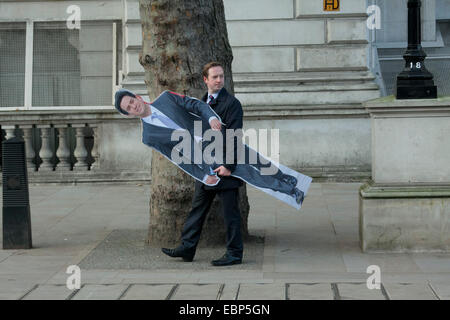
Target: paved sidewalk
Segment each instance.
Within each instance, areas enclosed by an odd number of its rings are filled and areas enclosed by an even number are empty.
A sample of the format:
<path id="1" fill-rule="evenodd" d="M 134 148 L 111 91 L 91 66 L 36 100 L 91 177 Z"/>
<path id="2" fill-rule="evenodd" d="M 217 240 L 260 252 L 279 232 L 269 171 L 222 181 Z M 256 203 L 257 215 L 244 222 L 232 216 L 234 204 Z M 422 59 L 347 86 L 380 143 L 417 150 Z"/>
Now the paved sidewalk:
<path id="1" fill-rule="evenodd" d="M 249 230 L 252 235 L 264 237 L 264 242 L 256 241 L 245 244 L 243 265 L 219 268 L 210 266 L 209 259 L 222 255 L 224 248 L 199 248 L 195 261 L 187 263 L 161 255 L 158 248 L 147 248 L 143 245 L 148 221 L 149 185 L 30 186 L 33 246 L 32 250 L 0 250 L 0 299 L 235 299 L 239 300 L 256 299 L 450 299 L 450 253 L 385 254 L 381 253 L 366 254 L 361 252 L 358 241 L 358 183 L 313 183 L 301 211 L 297 211 L 283 203 L 253 188 L 247 187 L 250 204 Z M 81 269 L 81 289 L 70 290 L 65 286 L 69 275 L 66 271 L 69 265 L 78 265 Z M 381 273 L 381 288 L 368 290 L 366 282 L 370 275 L 366 271 L 369 265 L 379 266 Z"/>

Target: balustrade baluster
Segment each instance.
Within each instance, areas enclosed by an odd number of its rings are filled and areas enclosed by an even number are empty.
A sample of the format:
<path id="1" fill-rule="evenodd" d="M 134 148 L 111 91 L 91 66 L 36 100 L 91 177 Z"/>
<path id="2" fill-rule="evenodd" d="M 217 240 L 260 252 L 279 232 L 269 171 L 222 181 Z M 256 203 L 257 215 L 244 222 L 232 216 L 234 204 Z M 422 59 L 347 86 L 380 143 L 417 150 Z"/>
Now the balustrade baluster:
<path id="1" fill-rule="evenodd" d="M 37 128 L 39 128 L 41 132 L 42 144 L 39 154 L 43 162 L 41 164 L 39 168 L 39 171 L 49 171 L 53 170 L 53 165 L 51 162 L 53 155 L 50 144 L 50 134 L 51 126 L 49 125 L 38 125 Z"/>
<path id="2" fill-rule="evenodd" d="M 76 157 L 77 161 L 74 165 L 74 170 L 80 170 L 80 171 L 88 169 L 88 165 L 86 161 L 88 155 L 84 141 L 84 131 L 85 125 L 83 124 L 72 124 L 72 127 L 76 129 L 76 147 L 74 153 L 75 158 Z"/>
<path id="3" fill-rule="evenodd" d="M 60 171 L 69 171 L 71 167 L 70 158 L 70 150 L 67 143 L 66 139 L 68 130 L 68 125 L 66 124 L 59 124 L 54 127 L 58 129 L 59 137 L 59 146 L 57 151 L 56 154 L 59 159 L 60 162 L 56 166 L 55 170 Z"/>

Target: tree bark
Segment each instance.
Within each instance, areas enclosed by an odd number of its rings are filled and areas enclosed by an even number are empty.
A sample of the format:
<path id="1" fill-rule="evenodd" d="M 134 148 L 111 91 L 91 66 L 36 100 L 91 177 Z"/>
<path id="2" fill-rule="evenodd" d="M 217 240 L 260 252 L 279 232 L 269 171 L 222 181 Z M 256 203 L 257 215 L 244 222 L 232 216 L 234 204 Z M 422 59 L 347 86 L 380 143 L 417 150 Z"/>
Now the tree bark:
<path id="1" fill-rule="evenodd" d="M 164 89 L 199 98 L 206 92 L 201 74 L 202 66 L 211 61 L 219 61 L 224 65 L 225 77 L 225 86 L 230 93 L 234 92 L 231 67 L 233 57 L 227 34 L 223 4 L 222 0 L 140 0 L 140 12 L 143 36 L 142 50 L 139 60 L 145 71 L 145 81 L 150 99 L 155 99 Z M 152 155 L 151 174 L 150 221 L 148 233 L 148 244 L 156 246 L 172 246 L 180 243 L 181 230 L 188 213 L 191 209 L 194 190 L 194 179 L 179 169 L 157 152 L 153 151 Z M 224 244 L 226 235 L 220 201 L 217 196 L 204 223 L 200 245 L 213 245 Z M 240 197 L 239 201 L 242 221 L 242 233 L 245 240 L 249 236 L 247 223 L 249 208 L 245 184 L 240 189 Z"/>

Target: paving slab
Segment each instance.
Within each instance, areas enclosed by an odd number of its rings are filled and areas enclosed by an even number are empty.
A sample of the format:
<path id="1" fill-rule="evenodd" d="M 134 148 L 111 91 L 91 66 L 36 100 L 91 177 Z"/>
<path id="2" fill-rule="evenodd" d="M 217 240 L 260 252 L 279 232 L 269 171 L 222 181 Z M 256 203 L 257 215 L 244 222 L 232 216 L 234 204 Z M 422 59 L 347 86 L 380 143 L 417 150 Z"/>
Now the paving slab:
<path id="1" fill-rule="evenodd" d="M 136 284 L 131 286 L 121 298 L 121 300 L 163 300 L 167 298 L 170 292 L 171 292 L 175 285 L 171 284 Z"/>
<path id="2" fill-rule="evenodd" d="M 61 187 L 55 186 L 57 191 L 53 193 L 49 191 L 47 194 L 49 197 L 34 204 L 44 208 L 47 207 L 58 208 L 73 207 L 75 208 L 91 200 L 101 188 L 98 186 L 93 185 L 87 186 L 62 186 Z M 35 186 L 31 188 L 30 195 L 32 195 L 39 187 Z M 33 205 L 32 199 L 34 197 L 30 196 L 30 201 Z M 33 213 L 33 210 L 30 211 Z"/>
<path id="3" fill-rule="evenodd" d="M 21 254 L 12 255 L 8 257 L 0 263 L 0 275 L 4 273 L 11 274 L 38 273 L 49 274 L 49 277 L 52 272 L 57 272 L 61 268 L 67 264 L 68 257 L 62 256 L 39 256 L 29 255 L 26 251 Z"/>
<path id="4" fill-rule="evenodd" d="M 147 226 L 149 223 L 149 217 L 148 212 L 143 211 L 141 211 L 146 213 L 144 214 L 140 214 L 142 213 L 137 214 L 129 215 L 131 214 L 125 215 L 125 214 L 115 218 L 108 224 L 108 228 L 111 229 L 138 229 L 143 227 L 141 226 Z"/>
<path id="5" fill-rule="evenodd" d="M 174 294 L 171 298 L 171 300 L 215 300 L 218 298 L 219 290 L 222 286 L 219 284 L 180 284 Z"/>
<path id="6" fill-rule="evenodd" d="M 330 283 L 325 284 L 321 283 L 316 283 L 312 284 L 288 284 L 288 299 L 291 300 L 333 300 L 334 298 L 333 291 Z"/>
<path id="7" fill-rule="evenodd" d="M 296 233 L 290 232 L 286 233 L 280 230 L 278 232 L 276 245 L 278 250 L 274 261 L 275 265 L 274 272 L 307 272 L 311 271 L 320 272 L 345 272 L 346 268 L 340 252 L 339 247 L 334 237 L 332 229 L 329 226 L 310 228 L 307 223 Z"/>
<path id="8" fill-rule="evenodd" d="M 436 300 L 437 298 L 428 284 L 422 284 L 400 283 L 382 283 L 390 300 Z"/>
<path id="9" fill-rule="evenodd" d="M 72 298 L 72 300 L 118 300 L 128 287 L 129 285 L 121 285 L 116 284 L 110 285 L 88 285 L 81 286 L 81 288 Z"/>
<path id="10" fill-rule="evenodd" d="M 443 282 L 431 281 L 430 283 L 431 289 L 432 287 L 435 293 L 436 293 L 440 300 L 450 300 L 450 281 L 449 283 L 447 279 L 447 282 Z"/>
<path id="11" fill-rule="evenodd" d="M 5 280 L 0 282 L 0 300 L 17 300 L 21 298 L 27 294 L 29 292 L 36 286 L 31 283 L 19 283 L 15 281 L 9 281 Z M 1 279 L 4 280 L 3 276 Z"/>
<path id="12" fill-rule="evenodd" d="M 263 277 L 263 272 L 238 272 L 241 270 L 236 270 L 235 272 L 215 271 L 205 272 L 204 275 L 199 272 L 192 273 L 192 279 L 197 283 L 250 283 L 260 283 L 267 282 Z M 268 282 L 272 282 L 271 280 Z"/>
<path id="13" fill-rule="evenodd" d="M 16 250 L 0 250 L 0 263 L 5 260 L 16 252 Z"/>
<path id="14" fill-rule="evenodd" d="M 387 273 L 423 273 L 413 259 L 410 254 L 388 253 L 365 253 L 351 249 L 347 249 L 346 252 L 351 252 L 351 256 L 345 256 L 348 264 L 350 268 L 352 261 L 354 262 L 353 267 L 349 270 L 360 272 L 366 272 L 366 269 L 362 270 L 355 269 L 360 266 L 365 260 L 366 268 L 371 265 L 375 265 L 380 268 L 381 276 L 381 282 L 383 282 L 383 275 Z"/>
<path id="15" fill-rule="evenodd" d="M 265 272 L 274 272 L 275 270 L 275 261 L 276 251 L 277 239 L 276 232 L 271 228 L 269 228 L 265 233 L 265 244 L 263 254 L 264 259 L 263 262 L 262 271 Z"/>
<path id="16" fill-rule="evenodd" d="M 115 270 L 86 270 L 80 269 L 80 277 L 81 285 L 86 284 L 118 284 L 123 281 L 118 276 L 119 272 Z M 52 285 L 61 284 L 66 284 L 68 278 L 71 274 L 66 273 L 66 267 L 61 270 L 50 278 L 48 280 L 45 284 L 54 284 Z"/>
<path id="17" fill-rule="evenodd" d="M 450 278 L 450 273 L 383 273 L 381 279 L 381 283 L 418 283 L 416 284 L 431 282 L 444 283 L 448 283 Z"/>
<path id="18" fill-rule="evenodd" d="M 193 283 L 193 278 L 190 271 L 181 272 L 178 270 L 173 270 L 167 269 L 163 271 L 161 270 L 156 271 L 142 270 L 120 270 L 115 278 L 115 280 L 125 284 L 127 283 L 130 284 L 138 283 L 145 284 L 156 284 L 179 283 Z"/>
<path id="19" fill-rule="evenodd" d="M 417 266 L 421 269 L 420 270 L 426 273 L 436 273 L 445 272 L 450 273 L 450 254 L 446 253 L 415 253 L 410 255 Z"/>
<path id="20" fill-rule="evenodd" d="M 366 272 L 367 268 L 367 267 L 371 265 L 370 258 L 367 254 L 363 254 L 360 252 L 356 252 L 358 251 L 350 249 L 348 250 L 343 250 L 342 255 L 342 257 L 344 261 L 347 273 L 348 272 L 356 272 L 360 273 L 362 272 Z"/>
<path id="21" fill-rule="evenodd" d="M 381 289 L 368 289 L 366 283 L 360 284 L 350 284 L 338 283 L 337 286 L 339 294 L 341 300 L 384 300 L 386 299 L 382 293 Z"/>
<path id="22" fill-rule="evenodd" d="M 237 300 L 285 300 L 286 296 L 286 288 L 285 284 L 279 283 L 255 284 L 249 284 L 240 284 Z"/>
<path id="23" fill-rule="evenodd" d="M 23 298 L 23 300 L 64 300 L 68 298 L 74 291 L 69 289 L 64 285 L 38 285 L 37 287 Z"/>
<path id="24" fill-rule="evenodd" d="M 236 300 L 239 288 L 239 284 L 235 283 L 236 284 L 224 284 L 222 288 L 221 294 L 219 298 L 221 300 Z"/>
<path id="25" fill-rule="evenodd" d="M 59 238 L 54 235 L 50 234 L 43 234 L 39 235 L 33 235 L 33 248 L 25 250 L 20 250 L 14 255 L 29 256 L 45 256 L 57 258 L 62 258 L 66 256 L 66 261 L 69 261 L 71 257 L 77 256 L 80 252 L 89 247 L 89 245 L 72 243 L 62 236 Z"/>
<path id="26" fill-rule="evenodd" d="M 357 283 L 366 281 L 367 277 L 367 274 L 353 273 L 323 272 L 325 273 L 317 272 L 291 272 L 279 273 L 273 272 L 275 273 L 264 273 L 264 278 L 269 280 L 270 278 L 274 281 L 283 281 L 287 283 L 331 283 L 335 282 L 350 283 Z"/>

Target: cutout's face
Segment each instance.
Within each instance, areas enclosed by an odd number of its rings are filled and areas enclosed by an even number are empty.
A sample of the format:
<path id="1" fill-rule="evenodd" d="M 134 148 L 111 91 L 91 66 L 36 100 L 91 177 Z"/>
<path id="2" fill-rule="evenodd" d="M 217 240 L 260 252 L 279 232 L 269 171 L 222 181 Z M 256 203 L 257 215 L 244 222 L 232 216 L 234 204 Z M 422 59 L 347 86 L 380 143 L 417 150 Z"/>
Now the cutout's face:
<path id="1" fill-rule="evenodd" d="M 214 66 L 216 67 L 211 67 L 208 71 L 208 77 L 203 77 L 203 79 L 208 88 L 209 93 L 215 93 L 219 91 L 223 88 L 224 84 L 224 72 L 223 68 L 219 66 Z"/>
<path id="2" fill-rule="evenodd" d="M 120 106 L 123 110 L 129 113 L 129 115 L 141 117 L 145 116 L 147 108 L 147 106 L 142 99 L 142 98 L 138 97 L 134 98 L 130 96 L 124 96 L 121 101 Z"/>

